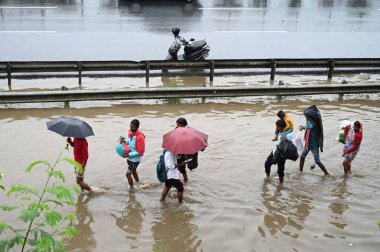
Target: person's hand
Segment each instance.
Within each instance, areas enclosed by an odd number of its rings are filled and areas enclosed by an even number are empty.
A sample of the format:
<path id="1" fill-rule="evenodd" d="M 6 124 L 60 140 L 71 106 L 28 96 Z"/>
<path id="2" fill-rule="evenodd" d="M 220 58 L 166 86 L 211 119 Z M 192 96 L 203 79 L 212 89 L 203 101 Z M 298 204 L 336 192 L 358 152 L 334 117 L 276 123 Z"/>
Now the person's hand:
<path id="1" fill-rule="evenodd" d="M 342 155 L 343 158 L 346 154 L 345 150 Z"/>
<path id="2" fill-rule="evenodd" d="M 301 131 L 306 128 L 302 125 L 299 125 L 299 131 Z"/>
<path id="3" fill-rule="evenodd" d="M 67 138 L 67 143 L 72 143 L 72 141 L 70 137 Z"/>
<path id="4" fill-rule="evenodd" d="M 126 143 L 125 139 L 123 137 L 121 140 L 120 138 L 120 143 Z"/>

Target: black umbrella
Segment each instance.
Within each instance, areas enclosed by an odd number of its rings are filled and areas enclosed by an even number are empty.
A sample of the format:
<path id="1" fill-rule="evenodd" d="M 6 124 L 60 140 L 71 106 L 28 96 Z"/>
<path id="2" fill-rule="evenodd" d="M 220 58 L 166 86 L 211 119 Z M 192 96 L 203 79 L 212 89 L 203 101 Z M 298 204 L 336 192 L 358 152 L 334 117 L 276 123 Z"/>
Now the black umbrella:
<path id="1" fill-rule="evenodd" d="M 47 121 L 47 126 L 48 130 L 50 130 L 59 134 L 66 137 L 72 137 L 83 138 L 94 135 L 92 128 L 85 122 L 81 120 L 75 118 L 69 117 L 62 117 L 60 118 L 54 119 L 48 122 Z"/>

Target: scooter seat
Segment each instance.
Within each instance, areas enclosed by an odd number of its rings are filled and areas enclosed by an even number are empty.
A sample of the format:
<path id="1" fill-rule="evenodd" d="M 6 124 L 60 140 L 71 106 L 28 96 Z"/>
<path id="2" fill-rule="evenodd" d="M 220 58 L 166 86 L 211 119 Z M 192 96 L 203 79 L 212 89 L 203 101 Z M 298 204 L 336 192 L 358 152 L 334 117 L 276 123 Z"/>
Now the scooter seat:
<path id="1" fill-rule="evenodd" d="M 204 40 L 199 40 L 197 41 L 191 42 L 187 45 L 184 48 L 185 53 L 190 53 L 195 51 L 202 50 L 200 49 L 207 45 L 207 42 Z"/>

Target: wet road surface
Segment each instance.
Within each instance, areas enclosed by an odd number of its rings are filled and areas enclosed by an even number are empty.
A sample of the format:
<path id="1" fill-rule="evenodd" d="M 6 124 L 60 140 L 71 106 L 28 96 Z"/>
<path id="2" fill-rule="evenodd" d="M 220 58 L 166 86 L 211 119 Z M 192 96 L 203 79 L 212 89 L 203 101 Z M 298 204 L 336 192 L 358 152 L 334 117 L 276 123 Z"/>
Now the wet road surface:
<path id="1" fill-rule="evenodd" d="M 184 1 L 178 0 L 155 1 L 151 0 L 139 1 L 118 0 L 46 1 L 18 1 L 2 0 L 0 4 L 0 41 L 3 46 L 0 49 L 0 60 L 130 60 L 163 59 L 172 40 L 171 27 L 180 26 L 182 30 L 181 34 L 186 38 L 206 39 L 211 47 L 210 58 L 254 58 L 365 57 L 379 57 L 380 29 L 380 2 L 375 0 L 347 0 L 343 1 L 331 0 L 316 1 L 286 0 L 218 1 L 204 0 Z"/>

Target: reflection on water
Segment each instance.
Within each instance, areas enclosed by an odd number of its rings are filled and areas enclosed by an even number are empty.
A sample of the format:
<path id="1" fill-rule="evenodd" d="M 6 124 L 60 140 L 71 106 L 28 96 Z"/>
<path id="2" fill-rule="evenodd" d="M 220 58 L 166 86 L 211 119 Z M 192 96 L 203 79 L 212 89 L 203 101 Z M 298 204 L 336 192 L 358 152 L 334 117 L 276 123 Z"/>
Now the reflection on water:
<path id="1" fill-rule="evenodd" d="M 352 7 L 369 7 L 369 1 L 365 0 L 350 0 L 347 2 L 347 6 Z"/>
<path id="2" fill-rule="evenodd" d="M 289 0 L 288 5 L 288 6 L 293 8 L 297 7 L 301 7 L 301 4 L 302 0 Z"/>
<path id="3" fill-rule="evenodd" d="M 256 8 L 263 8 L 268 7 L 268 0 L 252 0 L 248 2 L 248 6 Z"/>
<path id="4" fill-rule="evenodd" d="M 166 18 L 174 18 L 180 16 L 188 16 L 201 15 L 202 11 L 200 9 L 202 6 L 198 0 L 164 0 L 160 1 L 152 0 L 118 0 L 118 4 L 121 14 L 125 14 L 124 11 L 127 7 L 128 13 L 133 14 L 142 14 L 145 18 L 149 19 L 153 19 L 158 16 L 163 18 L 166 17 L 159 13 L 165 5 L 165 12 L 169 14 Z"/>
<path id="5" fill-rule="evenodd" d="M 335 227 L 343 230 L 348 224 L 344 219 L 343 214 L 345 211 L 349 209 L 349 207 L 347 199 L 351 194 L 351 193 L 347 184 L 347 182 L 348 176 L 343 176 L 336 186 L 332 191 L 332 196 L 335 196 L 337 199 L 332 202 L 329 206 L 330 211 L 331 210 L 332 214 L 332 218 L 333 220 L 329 222 Z"/>
<path id="6" fill-rule="evenodd" d="M 115 219 L 116 226 L 126 233 L 127 237 L 132 243 L 129 248 L 137 248 L 137 246 L 133 245 L 133 241 L 137 240 L 141 232 L 143 220 L 143 216 L 145 215 L 145 210 L 142 206 L 140 202 L 136 200 L 136 196 L 134 192 L 129 194 L 128 201 L 124 203 L 125 208 L 120 211 L 116 214 L 111 214 Z"/>
<path id="7" fill-rule="evenodd" d="M 243 4 L 242 0 L 214 0 L 213 6 L 218 7 L 242 7 L 243 5 Z"/>
<path id="8" fill-rule="evenodd" d="M 378 15 L 379 1 L 373 0 L 320 0 L 315 4 L 302 0 L 217 0 L 95 0 L 73 0 L 69 1 L 47 0 L 22 1 L 0 0 L 0 6 L 29 6 L 33 7 L 45 6 L 58 8 L 48 9 L 0 9 L 3 30 L 15 30 L 36 29 L 56 31 L 78 30 L 85 31 L 128 31 L 141 32 L 141 28 L 156 33 L 168 33 L 173 25 L 180 26 L 185 32 L 194 31 L 199 32 L 230 29 L 247 30 L 252 29 L 252 24 L 256 29 L 271 30 L 281 29 L 288 30 L 294 29 L 293 22 L 305 24 L 296 28 L 297 30 L 310 31 L 329 31 L 333 30 L 348 31 L 360 28 L 360 31 L 373 31 L 377 29 L 376 22 Z M 211 7 L 226 8 L 217 11 L 203 10 Z M 253 12 L 243 8 L 259 8 Z M 351 23 L 355 23 L 363 27 L 352 27 Z M 68 20 L 63 26 L 61 19 Z M 362 20 L 369 16 L 374 18 Z M 351 19 L 359 17 L 360 21 Z M 291 10 L 284 11 L 284 9 L 297 9 Z"/>
<path id="9" fill-rule="evenodd" d="M 161 78 L 162 85 L 165 87 L 203 87 L 207 86 L 208 82 L 208 78 L 205 76 L 193 75 L 195 76 L 174 76 L 176 77 L 166 75 L 162 75 Z"/>
<path id="10" fill-rule="evenodd" d="M 262 189 L 261 196 L 263 205 L 267 208 L 267 212 L 264 218 L 264 223 L 262 227 L 259 226 L 259 231 L 262 237 L 266 237 L 265 230 L 268 230 L 273 237 L 279 231 L 284 234 L 293 238 L 298 238 L 300 230 L 302 230 L 307 216 L 309 215 L 312 208 L 312 197 L 304 194 L 286 190 L 280 185 L 276 187 L 275 191 L 272 192 L 268 187 L 270 185 L 266 180 L 261 189 Z"/>
<path id="11" fill-rule="evenodd" d="M 87 194 L 82 194 L 78 197 L 77 204 L 77 222 L 74 226 L 80 235 L 75 236 L 66 243 L 65 244 L 68 251 L 87 251 L 91 252 L 96 248 L 97 242 L 94 238 L 94 233 L 90 225 L 94 222 L 93 214 L 88 210 L 88 206 L 91 196 Z"/>
<path id="12" fill-rule="evenodd" d="M 198 251 L 201 247 L 202 241 L 196 234 L 198 227 L 194 224 L 190 223 L 193 217 L 191 210 L 182 205 L 180 206 L 170 206 L 164 202 L 159 215 L 156 215 L 152 222 L 152 231 L 154 242 L 154 251 L 163 251 L 168 252 L 173 251 Z"/>

